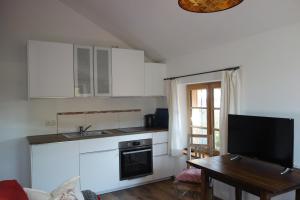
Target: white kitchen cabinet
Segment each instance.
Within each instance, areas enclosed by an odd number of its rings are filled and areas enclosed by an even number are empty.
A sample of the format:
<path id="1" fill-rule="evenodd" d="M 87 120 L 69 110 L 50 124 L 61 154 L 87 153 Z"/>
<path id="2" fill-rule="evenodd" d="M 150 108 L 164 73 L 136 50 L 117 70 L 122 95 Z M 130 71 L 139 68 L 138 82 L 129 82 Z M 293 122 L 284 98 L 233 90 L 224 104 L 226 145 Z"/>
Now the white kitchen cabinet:
<path id="1" fill-rule="evenodd" d="M 31 169 L 32 187 L 48 191 L 52 190 L 69 178 L 80 175 L 81 179 L 81 190 L 89 189 L 98 193 L 102 193 L 119 190 L 157 180 L 167 178 L 174 175 L 174 159 L 167 154 L 168 136 L 168 131 L 157 132 L 108 137 L 53 143 L 37 145 L 31 145 Z M 153 175 L 129 180 L 120 181 L 119 176 L 119 151 L 118 142 L 144 139 L 148 139 L 153 138 Z"/>
<path id="2" fill-rule="evenodd" d="M 119 152 L 116 148 L 116 150 L 111 150 L 94 152 L 90 153 L 80 154 L 80 166 L 81 186 L 81 190 L 85 190 L 89 189 L 98 193 L 101 193 L 113 190 L 118 187 L 119 177 Z"/>
<path id="3" fill-rule="evenodd" d="M 161 132 L 157 132 L 153 133 L 153 172 L 154 170 L 153 179 L 155 180 L 167 178 L 173 176 L 174 176 L 174 158 L 168 155 L 168 131 L 163 131 Z"/>
<path id="4" fill-rule="evenodd" d="M 168 178 L 169 177 L 174 176 L 174 158 L 168 155 L 162 155 L 160 156 L 154 156 L 153 159 L 153 172 L 154 170 L 153 178 L 157 180 L 160 179 Z"/>
<path id="5" fill-rule="evenodd" d="M 75 45 L 74 48 L 74 70 L 75 90 L 75 96 L 78 97 L 83 97 L 92 96 L 94 95 L 93 74 L 93 47 L 89 46 Z"/>
<path id="6" fill-rule="evenodd" d="M 66 97 L 74 97 L 74 90 L 73 67 L 73 45 L 71 44 L 60 43 L 52 42 L 36 41 L 30 40 L 27 45 L 28 67 L 28 92 L 30 98 L 48 98 L 59 97 L 57 98 Z"/>
<path id="7" fill-rule="evenodd" d="M 163 132 L 157 132 L 153 133 L 153 144 L 167 143 L 168 141 L 168 135 L 169 137 L 168 133 L 170 132 L 166 131 L 161 131 Z"/>
<path id="8" fill-rule="evenodd" d="M 81 140 L 79 141 L 80 147 L 80 153 L 84 153 L 97 152 L 111 150 L 118 149 L 118 145 L 119 141 L 118 138 L 120 137 L 108 137 L 104 138 L 100 138 Z"/>
<path id="9" fill-rule="evenodd" d="M 125 49 L 113 48 L 112 51 L 112 96 L 145 96 L 145 78 L 144 69 L 145 71 L 144 64 L 144 51 L 137 50 Z"/>
<path id="10" fill-rule="evenodd" d="M 165 96 L 164 85 L 164 78 L 166 78 L 166 64 L 152 63 L 145 63 L 145 96 Z"/>
<path id="11" fill-rule="evenodd" d="M 31 183 L 32 188 L 34 188 L 50 192 L 61 184 L 68 179 L 75 176 L 79 176 L 79 143 L 76 141 L 72 142 L 67 142 L 55 143 L 36 145 L 31 145 Z"/>
<path id="12" fill-rule="evenodd" d="M 111 48 L 108 48 L 94 47 L 94 90 L 95 96 L 110 96 L 111 94 Z"/>
<path id="13" fill-rule="evenodd" d="M 153 144 L 153 156 L 167 155 L 168 153 L 168 143 L 163 143 L 159 144 Z"/>
<path id="14" fill-rule="evenodd" d="M 75 45 L 74 48 L 74 68 L 75 90 L 75 97 L 101 96 L 111 96 L 111 49 L 109 48 L 94 47 L 89 46 Z"/>

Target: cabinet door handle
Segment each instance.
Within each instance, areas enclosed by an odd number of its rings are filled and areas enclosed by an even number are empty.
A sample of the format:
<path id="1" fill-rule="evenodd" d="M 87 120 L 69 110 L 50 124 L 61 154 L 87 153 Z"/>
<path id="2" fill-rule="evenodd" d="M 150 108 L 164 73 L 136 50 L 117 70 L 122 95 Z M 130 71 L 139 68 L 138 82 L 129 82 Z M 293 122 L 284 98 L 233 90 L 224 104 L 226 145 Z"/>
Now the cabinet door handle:
<path id="1" fill-rule="evenodd" d="M 151 149 L 144 149 L 146 150 L 141 150 L 126 152 L 121 153 L 124 155 L 128 155 L 137 153 L 148 152 L 153 150 Z"/>

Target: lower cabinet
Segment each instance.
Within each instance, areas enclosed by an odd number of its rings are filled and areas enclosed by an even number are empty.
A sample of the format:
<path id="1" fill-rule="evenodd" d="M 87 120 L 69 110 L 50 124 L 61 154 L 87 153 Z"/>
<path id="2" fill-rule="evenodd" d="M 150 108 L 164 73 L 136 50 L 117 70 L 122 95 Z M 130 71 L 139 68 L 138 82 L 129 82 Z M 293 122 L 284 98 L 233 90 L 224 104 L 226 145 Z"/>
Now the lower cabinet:
<path id="1" fill-rule="evenodd" d="M 163 133 L 156 134 L 154 135 L 153 140 L 153 180 L 163 179 L 169 177 L 174 176 L 174 169 L 175 161 L 174 157 L 169 156 L 168 153 L 168 132 L 161 132 Z"/>
<path id="2" fill-rule="evenodd" d="M 126 180 L 120 181 L 119 168 L 119 155 L 118 142 L 150 138 L 152 137 L 151 133 L 115 137 L 111 137 L 77 141 L 63 142 L 35 145 L 31 145 L 31 169 L 32 187 L 50 192 L 66 180 L 75 176 L 80 176 L 81 184 L 81 190 L 91 190 L 100 193 L 104 193 L 126 188 L 145 183 L 170 177 L 174 175 L 174 171 L 175 159 L 167 154 L 167 132 L 153 133 L 153 175 L 147 176 L 130 180 Z"/>
<path id="3" fill-rule="evenodd" d="M 36 145 L 31 145 L 31 187 L 49 192 L 51 191 L 68 179 L 75 176 L 79 176 L 79 142 L 62 142 L 60 143 L 56 143 Z"/>
<path id="4" fill-rule="evenodd" d="M 111 150 L 95 152 L 80 154 L 80 165 L 81 187 L 82 190 L 86 190 L 88 189 L 97 192 L 103 192 L 110 191 L 118 187 L 119 179 L 119 152 L 116 148 L 116 150 Z"/>
<path id="5" fill-rule="evenodd" d="M 153 170 L 154 172 L 153 177 L 154 181 L 156 178 L 157 180 L 160 179 L 167 178 L 173 176 L 174 176 L 174 158 L 168 155 L 160 155 L 162 156 L 157 156 L 153 157 Z"/>

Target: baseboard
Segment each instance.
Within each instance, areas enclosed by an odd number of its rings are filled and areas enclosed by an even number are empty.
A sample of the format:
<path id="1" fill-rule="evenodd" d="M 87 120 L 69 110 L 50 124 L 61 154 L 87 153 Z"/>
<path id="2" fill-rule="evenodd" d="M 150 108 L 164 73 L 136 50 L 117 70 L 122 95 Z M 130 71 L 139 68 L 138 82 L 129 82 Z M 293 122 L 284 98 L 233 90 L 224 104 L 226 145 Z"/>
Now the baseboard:
<path id="1" fill-rule="evenodd" d="M 212 198 L 215 200 L 223 200 L 215 196 Z"/>
<path id="2" fill-rule="evenodd" d="M 144 185 L 153 183 L 162 181 L 171 179 L 175 179 L 174 178 L 173 176 L 164 178 L 160 179 L 157 179 L 149 181 L 141 182 L 143 183 L 133 184 L 134 185 L 120 187 L 109 190 L 101 191 L 102 192 L 97 192 L 95 193 L 99 195 L 100 194 L 102 194 L 100 195 L 113 192 L 127 189 L 136 187 Z"/>

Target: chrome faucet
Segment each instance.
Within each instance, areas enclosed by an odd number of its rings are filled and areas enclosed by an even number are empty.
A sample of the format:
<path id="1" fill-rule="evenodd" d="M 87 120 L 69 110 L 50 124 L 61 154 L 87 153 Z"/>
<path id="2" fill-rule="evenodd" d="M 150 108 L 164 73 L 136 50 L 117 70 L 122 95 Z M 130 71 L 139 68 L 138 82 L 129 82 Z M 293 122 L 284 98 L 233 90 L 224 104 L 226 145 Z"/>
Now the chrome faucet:
<path id="1" fill-rule="evenodd" d="M 79 126 L 79 132 L 81 136 L 84 136 L 86 132 L 92 125 L 88 125 L 85 129 L 83 126 Z"/>

